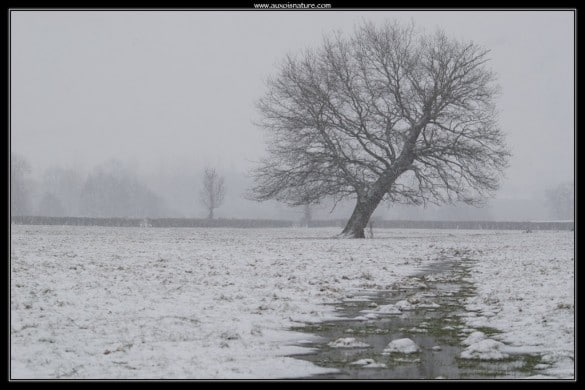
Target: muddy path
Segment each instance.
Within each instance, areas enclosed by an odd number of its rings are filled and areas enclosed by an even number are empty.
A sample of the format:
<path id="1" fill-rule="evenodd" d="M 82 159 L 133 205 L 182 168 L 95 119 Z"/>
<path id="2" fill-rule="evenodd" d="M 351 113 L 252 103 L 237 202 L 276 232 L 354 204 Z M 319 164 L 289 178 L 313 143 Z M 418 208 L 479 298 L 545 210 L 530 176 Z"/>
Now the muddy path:
<path id="1" fill-rule="evenodd" d="M 462 358 L 462 354 L 469 346 L 469 335 L 491 340 L 475 345 L 484 347 L 503 345 L 492 339 L 500 331 L 490 328 L 471 329 L 465 326 L 463 317 L 476 315 L 465 309 L 465 299 L 475 294 L 475 288 L 469 277 L 474 260 L 457 258 L 444 258 L 399 285 L 393 285 L 390 290 L 357 290 L 348 294 L 342 303 L 334 306 L 340 319 L 293 328 L 293 330 L 319 336 L 318 342 L 310 343 L 302 346 L 314 348 L 316 352 L 292 357 L 309 361 L 319 366 L 339 369 L 337 373 L 313 376 L 304 379 L 469 379 L 521 378 L 539 374 L 535 368 L 540 362 L 540 356 L 521 354 L 501 354 L 498 349 Z M 394 351 L 386 349 L 391 341 L 406 338 L 411 339 L 419 350 L 412 353 L 398 349 Z"/>

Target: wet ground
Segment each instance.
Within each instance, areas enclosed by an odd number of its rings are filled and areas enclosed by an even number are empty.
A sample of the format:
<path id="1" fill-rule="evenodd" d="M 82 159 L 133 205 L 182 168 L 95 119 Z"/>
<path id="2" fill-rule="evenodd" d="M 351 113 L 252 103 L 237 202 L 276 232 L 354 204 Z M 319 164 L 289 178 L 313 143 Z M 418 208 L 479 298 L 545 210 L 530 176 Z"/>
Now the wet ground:
<path id="1" fill-rule="evenodd" d="M 342 319 L 299 327 L 293 330 L 319 335 L 321 341 L 302 345 L 316 349 L 315 353 L 295 355 L 295 358 L 310 361 L 319 366 L 339 369 L 337 373 L 313 376 L 305 379 L 506 379 L 522 378 L 539 374 L 535 367 L 540 362 L 540 355 L 511 354 L 507 358 L 496 360 L 462 359 L 461 354 L 465 347 L 461 342 L 472 332 L 481 330 L 488 338 L 498 334 L 498 330 L 490 328 L 472 329 L 465 326 L 462 317 L 475 314 L 465 310 L 464 299 L 473 295 L 475 289 L 468 277 L 473 260 L 444 259 L 399 285 L 392 286 L 390 290 L 358 290 L 349 294 L 343 302 L 334 308 Z M 383 353 L 391 340 L 408 338 L 415 342 L 421 350 L 416 353 Z M 356 342 L 367 343 L 369 347 L 339 348 L 332 347 L 327 344 L 341 338 L 354 338 Z M 379 306 L 397 304 L 402 307 L 402 311 L 390 308 L 390 313 L 382 313 Z M 366 367 L 354 363 L 361 359 L 371 359 Z"/>

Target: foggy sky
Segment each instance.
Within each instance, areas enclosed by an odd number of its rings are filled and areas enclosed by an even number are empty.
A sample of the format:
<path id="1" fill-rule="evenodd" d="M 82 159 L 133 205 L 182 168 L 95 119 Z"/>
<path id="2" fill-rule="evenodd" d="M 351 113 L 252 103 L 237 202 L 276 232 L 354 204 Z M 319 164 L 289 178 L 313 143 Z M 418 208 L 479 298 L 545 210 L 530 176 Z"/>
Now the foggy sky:
<path id="1" fill-rule="evenodd" d="M 449 35 L 475 42 L 491 50 L 491 67 L 497 74 L 502 93 L 498 101 L 500 122 L 514 155 L 497 198 L 529 197 L 532 192 L 541 191 L 549 184 L 572 179 L 574 172 L 574 62 L 573 13 L 565 11 L 450 11 L 428 12 L 380 11 L 371 12 L 349 11 L 198 11 L 11 11 L 11 149 L 29 159 L 35 173 L 53 165 L 81 168 L 90 168 L 113 158 L 127 162 L 147 171 L 200 167 L 207 163 L 245 172 L 265 151 L 262 132 L 252 124 L 257 115 L 254 104 L 265 93 L 265 81 L 285 55 L 320 43 L 322 35 L 336 29 L 349 33 L 363 20 L 379 22 L 392 17 L 430 31 L 440 26 Z"/>

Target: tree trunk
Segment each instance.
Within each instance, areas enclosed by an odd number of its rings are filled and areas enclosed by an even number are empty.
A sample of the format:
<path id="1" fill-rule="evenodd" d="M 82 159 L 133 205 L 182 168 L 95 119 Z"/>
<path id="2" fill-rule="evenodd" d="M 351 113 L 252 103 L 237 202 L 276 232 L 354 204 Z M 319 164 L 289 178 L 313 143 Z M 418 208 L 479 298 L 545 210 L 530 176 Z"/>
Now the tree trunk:
<path id="1" fill-rule="evenodd" d="M 389 175 L 381 177 L 372 187 L 370 192 L 368 191 L 367 195 L 358 196 L 357 202 L 353 212 L 345 227 L 340 235 L 341 237 L 352 238 L 365 238 L 364 230 L 366 227 L 373 213 L 382 200 L 386 191 L 395 179 L 396 176 Z"/>
<path id="2" fill-rule="evenodd" d="M 209 208 L 209 212 L 208 217 L 209 220 L 212 220 L 214 216 L 213 209 L 214 208 Z"/>
<path id="3" fill-rule="evenodd" d="M 352 214 L 344 229 L 341 234 L 341 236 L 349 238 L 365 238 L 364 230 L 366 227 L 373 213 L 381 201 L 384 194 L 381 195 L 383 196 L 375 195 L 365 199 L 358 199 L 356 205 Z"/>

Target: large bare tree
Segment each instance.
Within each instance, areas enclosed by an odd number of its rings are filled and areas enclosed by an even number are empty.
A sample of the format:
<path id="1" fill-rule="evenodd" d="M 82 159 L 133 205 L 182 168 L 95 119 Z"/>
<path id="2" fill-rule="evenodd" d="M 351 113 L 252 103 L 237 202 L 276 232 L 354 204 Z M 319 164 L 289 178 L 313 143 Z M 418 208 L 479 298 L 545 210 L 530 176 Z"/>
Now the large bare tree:
<path id="1" fill-rule="evenodd" d="M 268 155 L 255 171 L 254 197 L 258 200 L 275 199 L 293 205 L 316 203 L 328 197 L 338 201 L 345 198 L 356 199 L 355 208 L 341 235 L 363 239 L 365 226 L 381 200 L 413 204 L 439 203 L 461 201 L 471 204 L 479 202 L 497 189 L 499 177 L 506 166 L 509 155 L 502 133 L 497 124 L 494 100 L 497 93 L 494 74 L 486 67 L 488 51 L 471 42 L 462 42 L 449 38 L 441 31 L 431 34 L 420 33 L 411 25 L 404 26 L 392 21 L 379 27 L 367 22 L 358 27 L 352 36 L 346 38 L 340 33 L 327 37 L 319 48 L 285 58 L 276 76 L 268 80 L 268 91 L 258 104 L 261 115 L 259 123 L 268 133 Z"/>
<path id="2" fill-rule="evenodd" d="M 203 180 L 203 188 L 200 193 L 200 199 L 202 203 L 208 211 L 208 219 L 213 219 L 214 215 L 214 209 L 218 208 L 222 203 L 224 199 L 225 193 L 224 178 L 218 174 L 214 168 L 206 167 L 204 171 Z"/>

